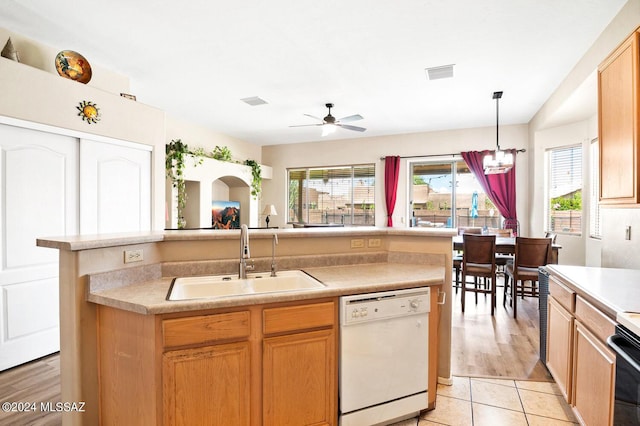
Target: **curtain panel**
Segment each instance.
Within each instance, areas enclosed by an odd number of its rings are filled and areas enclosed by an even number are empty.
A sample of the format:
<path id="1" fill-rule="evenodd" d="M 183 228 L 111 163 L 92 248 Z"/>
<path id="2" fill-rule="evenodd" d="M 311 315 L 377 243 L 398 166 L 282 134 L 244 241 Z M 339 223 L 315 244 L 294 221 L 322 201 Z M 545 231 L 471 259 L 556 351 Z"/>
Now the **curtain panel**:
<path id="1" fill-rule="evenodd" d="M 385 159 L 385 197 L 387 213 L 387 226 L 392 228 L 393 224 L 392 217 L 395 207 L 397 191 L 400 163 L 400 156 L 387 156 Z"/>
<path id="2" fill-rule="evenodd" d="M 496 207 L 500 213 L 505 218 L 505 222 L 513 223 L 517 223 L 516 202 L 516 174 L 515 157 L 516 159 L 516 149 L 504 150 L 514 155 L 514 166 L 507 173 L 487 175 L 484 174 L 483 160 L 486 155 L 494 154 L 494 151 L 487 150 L 478 152 L 479 151 L 462 152 L 462 157 L 476 178 L 480 183 L 486 194 Z M 518 229 L 513 229 L 516 233 Z"/>

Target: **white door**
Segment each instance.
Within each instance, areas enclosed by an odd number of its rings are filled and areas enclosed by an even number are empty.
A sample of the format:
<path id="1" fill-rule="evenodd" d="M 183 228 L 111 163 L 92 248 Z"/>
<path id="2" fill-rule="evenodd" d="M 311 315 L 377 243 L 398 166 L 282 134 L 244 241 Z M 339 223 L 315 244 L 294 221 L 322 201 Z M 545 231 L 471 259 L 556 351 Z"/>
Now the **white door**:
<path id="1" fill-rule="evenodd" d="M 80 139 L 80 234 L 96 234 L 122 232 L 147 231 L 151 229 L 151 148 L 145 145 L 130 143 L 118 145 Z"/>
<path id="2" fill-rule="evenodd" d="M 77 234 L 77 184 L 78 144 L 77 139 L 8 125 L 0 125 L 0 221 L 1 260 L 0 271 L 0 371 L 59 350 L 59 323 L 58 250 L 36 247 L 36 237 L 60 236 Z"/>

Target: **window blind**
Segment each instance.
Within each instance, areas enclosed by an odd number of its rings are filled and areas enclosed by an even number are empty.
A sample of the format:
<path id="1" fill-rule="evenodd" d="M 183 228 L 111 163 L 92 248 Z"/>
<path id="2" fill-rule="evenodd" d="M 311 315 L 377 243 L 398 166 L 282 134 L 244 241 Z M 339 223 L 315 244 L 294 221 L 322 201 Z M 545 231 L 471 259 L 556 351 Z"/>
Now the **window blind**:
<path id="1" fill-rule="evenodd" d="M 547 232 L 562 233 L 580 235 L 582 226 L 582 188 L 583 184 L 582 173 L 582 147 L 578 145 L 553 149 L 549 151 L 549 178 L 547 216 Z"/>

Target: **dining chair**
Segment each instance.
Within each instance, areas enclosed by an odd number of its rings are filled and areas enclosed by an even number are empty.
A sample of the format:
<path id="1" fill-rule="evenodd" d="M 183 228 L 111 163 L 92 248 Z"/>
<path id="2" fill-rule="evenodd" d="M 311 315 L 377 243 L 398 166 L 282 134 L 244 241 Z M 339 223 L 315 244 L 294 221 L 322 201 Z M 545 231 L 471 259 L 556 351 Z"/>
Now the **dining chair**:
<path id="1" fill-rule="evenodd" d="M 460 275 L 462 264 L 462 253 L 454 250 L 453 255 L 453 265 L 455 277 L 455 284 L 454 282 L 455 293 L 457 294 L 459 288 L 461 287 L 460 282 Z M 458 235 L 471 234 L 475 234 L 477 235 L 482 234 L 482 228 L 478 227 L 458 227 Z"/>
<path id="2" fill-rule="evenodd" d="M 513 230 L 509 228 L 508 229 L 492 228 L 488 228 L 486 234 L 491 235 L 495 235 L 499 237 L 512 237 L 513 235 Z"/>
<path id="3" fill-rule="evenodd" d="M 517 296 L 521 294 L 524 299 L 525 294 L 536 297 L 538 296 L 537 282 L 538 280 L 538 268 L 547 264 L 550 262 L 552 253 L 552 242 L 551 238 L 538 238 L 516 237 L 514 262 L 506 264 L 506 273 L 503 302 L 504 307 L 508 295 L 510 298 L 510 303 L 513 307 L 514 318 L 517 318 Z M 531 286 L 525 288 L 525 282 L 530 282 Z"/>
<path id="4" fill-rule="evenodd" d="M 520 233 L 520 225 L 518 220 L 516 219 L 505 219 L 502 224 L 502 229 L 511 229 L 513 234 L 513 236 L 518 236 Z"/>
<path id="5" fill-rule="evenodd" d="M 496 262 L 495 258 L 496 242 L 496 235 L 478 235 L 464 233 L 463 238 L 462 271 L 461 290 L 462 312 L 465 312 L 466 292 L 470 291 L 475 293 L 475 299 L 476 305 L 478 300 L 478 293 L 491 294 L 491 315 L 494 315 L 496 300 Z M 467 283 L 466 276 L 473 276 L 475 280 L 471 283 Z M 480 286 L 477 278 L 484 278 L 484 286 Z"/>

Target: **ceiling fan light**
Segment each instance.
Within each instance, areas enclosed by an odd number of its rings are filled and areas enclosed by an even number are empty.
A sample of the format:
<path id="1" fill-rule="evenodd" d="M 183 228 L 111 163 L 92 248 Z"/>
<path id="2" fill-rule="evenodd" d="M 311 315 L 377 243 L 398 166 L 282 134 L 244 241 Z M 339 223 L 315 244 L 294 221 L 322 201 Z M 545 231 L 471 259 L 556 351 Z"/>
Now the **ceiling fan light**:
<path id="1" fill-rule="evenodd" d="M 337 126 L 333 124 L 327 123 L 322 126 L 323 131 L 322 132 L 322 136 L 326 136 L 331 134 L 335 132 L 337 127 Z"/>

